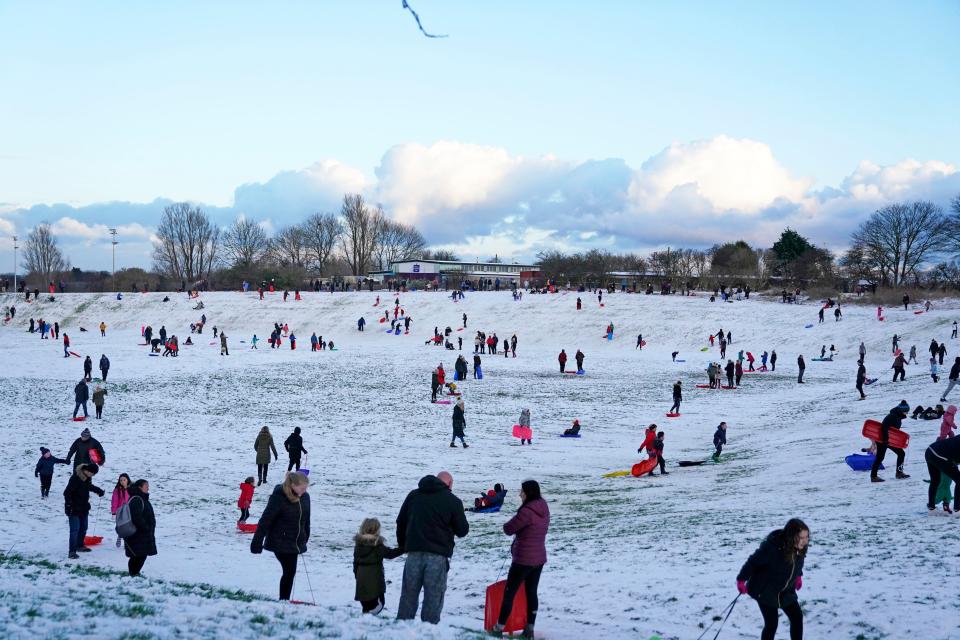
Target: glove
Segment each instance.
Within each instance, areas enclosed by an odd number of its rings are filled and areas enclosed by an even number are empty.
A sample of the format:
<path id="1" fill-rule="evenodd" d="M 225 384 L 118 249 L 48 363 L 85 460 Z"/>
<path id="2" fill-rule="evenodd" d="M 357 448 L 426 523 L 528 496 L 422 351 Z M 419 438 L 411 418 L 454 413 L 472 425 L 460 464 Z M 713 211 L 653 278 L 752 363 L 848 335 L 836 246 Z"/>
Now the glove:
<path id="1" fill-rule="evenodd" d="M 802 586 L 802 576 L 797 576 L 795 580 L 795 590 L 797 591 L 801 590 Z"/>
<path id="2" fill-rule="evenodd" d="M 105 494 L 105 491 L 102 489 L 97 489 L 96 492 L 98 496 L 102 498 Z"/>
<path id="3" fill-rule="evenodd" d="M 252 554 L 261 554 L 263 549 L 262 550 L 262 546 L 251 543 L 251 545 L 250 550 Z"/>
<path id="4" fill-rule="evenodd" d="M 746 581 L 742 580 L 738 580 L 737 583 L 737 589 L 740 594 L 747 594 L 747 586 Z"/>

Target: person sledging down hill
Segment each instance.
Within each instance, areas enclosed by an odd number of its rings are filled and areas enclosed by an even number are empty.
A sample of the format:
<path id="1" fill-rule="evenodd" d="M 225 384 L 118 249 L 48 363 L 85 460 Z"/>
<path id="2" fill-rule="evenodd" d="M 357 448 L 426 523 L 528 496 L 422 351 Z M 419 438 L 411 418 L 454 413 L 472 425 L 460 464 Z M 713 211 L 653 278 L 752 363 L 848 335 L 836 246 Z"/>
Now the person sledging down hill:
<path id="1" fill-rule="evenodd" d="M 783 529 L 772 531 L 747 560 L 736 577 L 737 589 L 740 594 L 747 594 L 756 600 L 761 612 L 764 626 L 761 635 L 761 640 L 774 640 L 778 625 L 778 609 L 783 609 L 790 623 L 790 640 L 800 640 L 803 636 L 803 613 L 798 602 L 797 593 L 802 587 L 803 568 L 809 540 L 809 529 L 803 521 L 795 518 L 789 520 Z"/>
<path id="2" fill-rule="evenodd" d="M 888 448 L 897 454 L 896 479 L 908 479 L 910 475 L 903 473 L 903 467 L 905 460 L 905 451 L 901 448 L 889 446 L 889 436 L 890 429 L 901 429 L 903 420 L 909 413 L 910 407 L 906 401 L 902 400 L 900 404 L 890 410 L 889 414 L 884 418 L 881 424 L 881 439 L 877 444 L 877 453 L 871 471 L 871 482 L 883 482 L 884 480 L 878 477 L 878 471 Z"/>

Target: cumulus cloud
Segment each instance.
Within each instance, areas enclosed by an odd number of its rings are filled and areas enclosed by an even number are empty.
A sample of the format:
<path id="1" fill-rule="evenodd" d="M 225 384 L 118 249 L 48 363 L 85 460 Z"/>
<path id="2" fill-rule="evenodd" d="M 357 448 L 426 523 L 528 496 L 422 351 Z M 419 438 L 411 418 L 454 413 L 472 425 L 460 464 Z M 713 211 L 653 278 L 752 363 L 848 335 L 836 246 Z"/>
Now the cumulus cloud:
<path id="1" fill-rule="evenodd" d="M 772 149 L 762 142 L 720 135 L 707 140 L 672 144 L 634 168 L 618 157 L 574 162 L 547 155 L 532 157 L 511 154 L 504 148 L 450 141 L 400 144 L 386 150 L 371 179 L 361 170 L 328 158 L 301 170 L 281 172 L 267 181 L 238 186 L 232 207 L 203 207 L 216 222 L 225 225 L 242 215 L 258 221 L 268 233 L 317 211 L 338 211 L 344 193 L 361 193 L 395 219 L 417 225 L 431 244 L 456 251 L 461 256 L 526 260 L 547 247 L 574 250 L 599 247 L 615 250 L 643 251 L 667 245 L 701 247 L 742 238 L 757 246 L 769 246 L 787 225 L 834 249 L 846 245 L 851 231 L 877 207 L 895 200 L 928 199 L 944 205 L 960 191 L 960 171 L 955 165 L 935 160 L 908 160 L 884 166 L 864 160 L 838 185 L 811 190 L 811 179 L 795 174 L 778 161 Z M 143 267 L 149 264 L 149 237 L 169 200 L 158 199 L 150 203 L 99 203 L 87 206 L 43 205 L 11 211 L 0 209 L 0 231 L 29 228 L 40 221 L 55 221 L 55 232 L 82 249 L 72 253 L 83 266 L 82 246 L 106 235 L 106 227 L 119 225 L 131 248 L 143 241 Z"/>

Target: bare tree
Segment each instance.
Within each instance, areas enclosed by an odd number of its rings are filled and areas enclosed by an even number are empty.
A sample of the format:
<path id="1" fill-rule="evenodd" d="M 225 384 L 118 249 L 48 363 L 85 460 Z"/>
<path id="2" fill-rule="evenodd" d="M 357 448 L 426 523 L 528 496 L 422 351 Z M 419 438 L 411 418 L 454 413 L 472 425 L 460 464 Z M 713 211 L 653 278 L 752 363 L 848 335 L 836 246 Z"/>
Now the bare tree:
<path id="1" fill-rule="evenodd" d="M 69 263 L 64 257 L 53 234 L 49 223 L 44 222 L 34 227 L 28 235 L 24 248 L 24 254 L 23 265 L 28 272 L 43 276 L 45 281 L 52 281 L 53 275 L 70 269 Z"/>
<path id="2" fill-rule="evenodd" d="M 248 268 L 260 262 L 265 256 L 270 247 L 270 243 L 265 231 L 258 223 L 241 216 L 237 218 L 234 224 L 225 231 L 223 237 L 223 246 L 224 252 L 232 267 Z"/>
<path id="3" fill-rule="evenodd" d="M 345 195 L 341 210 L 341 215 L 344 225 L 344 232 L 340 238 L 343 253 L 353 275 L 365 275 L 372 261 L 377 242 L 377 238 L 384 216 L 381 209 L 371 210 L 364 201 L 360 194 Z"/>
<path id="4" fill-rule="evenodd" d="M 397 222 L 384 218 L 381 223 L 374 253 L 380 270 L 389 269 L 391 262 L 403 259 L 415 258 L 422 254 L 426 246 L 426 242 L 423 236 L 415 227 Z"/>
<path id="5" fill-rule="evenodd" d="M 882 278 L 893 286 L 902 286 L 909 275 L 914 275 L 919 266 L 939 251 L 947 247 L 948 221 L 941 208 L 930 202 L 917 201 L 909 204 L 900 203 L 886 206 L 873 213 L 852 235 L 853 244 L 862 249 L 867 259 L 876 266 Z"/>
<path id="6" fill-rule="evenodd" d="M 220 230 L 200 208 L 192 207 L 187 202 L 172 204 L 165 208 L 156 234 L 153 255 L 155 270 L 171 277 L 192 282 L 208 276 L 217 261 L 220 241 Z"/>
<path id="7" fill-rule="evenodd" d="M 274 263 L 281 267 L 293 267 L 305 269 L 310 259 L 306 232 L 303 225 L 292 225 L 280 229 L 275 235 L 270 244 L 270 256 Z"/>
<path id="8" fill-rule="evenodd" d="M 331 213 L 314 213 L 302 224 L 309 261 L 309 267 L 322 276 L 327 271 L 334 251 L 344 231 L 343 225 L 336 215 Z"/>
<path id="9" fill-rule="evenodd" d="M 447 261 L 457 261 L 460 259 L 453 251 L 441 249 L 424 249 L 421 253 L 421 259 L 424 260 Z"/>

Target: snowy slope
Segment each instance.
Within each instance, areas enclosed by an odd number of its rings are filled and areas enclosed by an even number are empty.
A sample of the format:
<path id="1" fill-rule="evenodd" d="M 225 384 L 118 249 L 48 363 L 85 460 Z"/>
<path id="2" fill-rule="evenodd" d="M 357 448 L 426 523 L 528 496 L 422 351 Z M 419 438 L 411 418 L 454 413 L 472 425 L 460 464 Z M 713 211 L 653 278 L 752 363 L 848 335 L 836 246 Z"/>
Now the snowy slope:
<path id="1" fill-rule="evenodd" d="M 817 307 L 751 300 L 727 304 L 694 298 L 605 294 L 603 309 L 591 294 L 581 294 L 585 309 L 575 311 L 575 293 L 512 299 L 509 293 L 470 294 L 456 305 L 441 293 L 403 293 L 400 304 L 415 319 L 410 336 L 384 334 L 372 293 L 310 294 L 300 302 L 233 292 L 203 295 L 209 328 L 178 359 L 152 358 L 139 346 L 141 325 L 165 326 L 183 342 L 200 313 L 181 295 L 163 304 L 163 294 L 127 295 L 120 303 L 107 295 L 63 295 L 35 306 L 19 301 L 16 322 L 0 330 L 0 396 L 7 400 L 1 461 L 13 472 L 0 533 L 20 553 L 66 563 L 66 524 L 57 498 L 42 504 L 32 472 L 41 445 L 63 455 L 80 430 L 70 419 L 73 386 L 83 370 L 78 358 L 63 359 L 60 344 L 24 332 L 29 314 L 61 321 L 80 355 L 107 353 L 113 362 L 104 421 L 87 423 L 107 449 L 108 461 L 97 482 L 108 488 L 119 471 L 151 480 L 161 555 L 148 561 L 145 574 L 174 581 L 196 581 L 273 596 L 280 571 L 273 557 L 249 555 L 247 539 L 233 532 L 238 483 L 255 472 L 253 441 L 261 425 L 269 425 L 279 446 L 295 425 L 302 427 L 310 459 L 314 511 L 308 564 L 319 602 L 354 614 L 351 537 L 364 516 L 379 516 L 391 541 L 399 503 L 422 475 L 449 468 L 455 477 L 454 491 L 466 501 L 498 481 L 511 491 L 501 514 L 470 515 L 471 534 L 458 543 L 451 569 L 443 626 L 480 628 L 485 586 L 497 578 L 510 547 L 499 527 L 517 507 L 519 482 L 530 476 L 539 479 L 553 514 L 538 627 L 551 638 L 597 636 L 690 638 L 734 597 L 734 573 L 759 540 L 794 515 L 808 521 L 813 539 L 802 594 L 809 637 L 882 638 L 910 629 L 917 638 L 948 638 L 956 632 L 948 613 L 929 607 L 954 608 L 952 564 L 944 559 L 959 538 L 957 519 L 927 516 L 922 451 L 938 432 L 938 422 L 909 422 L 908 480 L 895 482 L 889 457 L 886 483 L 875 485 L 845 465 L 842 457 L 866 445 L 859 433 L 864 417 L 879 418 L 903 397 L 912 405 L 935 403 L 944 385 L 932 385 L 925 365 L 909 367 L 906 383 L 890 383 L 890 337 L 895 331 L 923 355 L 931 338 L 947 339 L 957 312 L 943 309 L 920 315 L 894 308 L 880 324 L 873 308 L 844 307 L 844 321 L 815 325 Z M 469 450 L 448 448 L 451 407 L 429 404 L 429 371 L 441 361 L 451 377 L 455 353 L 423 345 L 435 326 L 459 328 L 463 311 L 469 315 L 463 354 L 471 360 L 473 330 L 518 336 L 518 358 L 483 355 L 484 380 L 464 382 Z M 720 327 L 734 334 L 728 358 L 742 348 L 755 353 L 777 349 L 778 372 L 747 376 L 736 392 L 693 389 L 716 350 L 699 351 Z M 636 463 L 642 429 L 653 420 L 665 431 L 669 477 L 603 479 L 600 474 Z M 264 341 L 276 321 L 287 322 L 299 338 L 297 351 L 246 348 L 254 331 Z M 730 424 L 724 463 L 680 470 L 675 461 L 709 456 L 713 431 L 721 419 Z M 753 602 L 740 602 L 723 636 L 751 638 L 759 634 L 759 615 Z M 866 340 L 868 375 L 880 377 L 865 402 L 854 402 L 856 346 Z M 556 359 L 560 348 L 585 351 L 587 376 L 560 376 Z M 531 408 L 535 446 L 517 447 L 509 431 L 523 407 Z M 125 559 L 113 547 L 98 550 L 79 562 L 120 569 Z M 395 612 L 403 561 L 387 561 L 388 609 Z M 666 419 L 671 384 L 679 378 L 685 387 L 682 418 Z M 232 355 L 222 358 L 209 330 L 215 325 L 228 331 Z M 309 353 L 312 331 L 337 342 L 337 352 Z M 823 343 L 841 350 L 835 362 L 811 362 Z M 583 423 L 583 439 L 556 437 L 576 417 Z M 806 385 L 796 385 L 796 355 L 807 357 Z M 255 520 L 270 492 L 260 487 L 252 511 Z M 51 495 L 59 496 L 68 472 L 59 471 Z M 108 508 L 101 507 L 97 527 L 109 528 Z M 609 321 L 616 325 L 615 341 L 601 338 Z M 642 352 L 633 349 L 639 331 L 650 344 Z M 367 332 L 355 331 L 360 314 L 368 319 Z M 101 319 L 109 326 L 106 339 L 95 330 Z M 948 340 L 951 361 L 960 346 Z M 674 349 L 686 363 L 670 362 Z M 299 576 L 294 597 L 306 587 Z"/>

